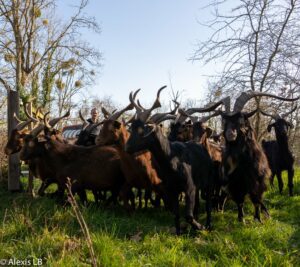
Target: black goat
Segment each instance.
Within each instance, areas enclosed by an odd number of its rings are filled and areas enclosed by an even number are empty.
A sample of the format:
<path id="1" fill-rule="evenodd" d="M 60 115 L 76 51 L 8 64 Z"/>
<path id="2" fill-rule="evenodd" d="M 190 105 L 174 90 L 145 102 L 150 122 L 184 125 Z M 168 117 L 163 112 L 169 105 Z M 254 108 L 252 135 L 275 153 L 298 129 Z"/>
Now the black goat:
<path id="1" fill-rule="evenodd" d="M 292 128 L 292 124 L 286 121 L 285 118 L 294 111 L 298 108 L 296 106 L 294 109 L 287 113 L 280 116 L 279 114 L 271 115 L 262 111 L 261 112 L 263 115 L 268 116 L 274 119 L 276 121 L 273 123 L 268 125 L 267 131 L 270 132 L 273 126 L 275 131 L 276 136 L 276 140 L 268 141 L 263 140 L 262 143 L 263 148 L 268 159 L 269 165 L 271 169 L 272 173 L 270 180 L 272 186 L 273 186 L 274 176 L 276 175 L 278 180 L 278 184 L 280 193 L 282 193 L 283 187 L 283 182 L 281 174 L 284 170 L 288 170 L 288 179 L 289 195 L 293 197 L 293 192 L 294 162 L 294 157 L 289 147 L 288 138 L 287 131 L 288 133 L 288 128 Z"/>
<path id="2" fill-rule="evenodd" d="M 162 180 L 166 191 L 166 200 L 169 208 L 173 211 L 175 218 L 176 233 L 180 235 L 179 208 L 179 204 L 178 197 L 181 192 L 185 192 L 186 202 L 186 220 L 195 229 L 203 229 L 202 225 L 198 223 L 196 219 L 199 209 L 199 196 L 198 192 L 201 188 L 201 193 L 206 202 L 206 214 L 207 212 L 206 224 L 207 228 L 211 228 L 211 200 L 213 185 L 214 170 L 212 161 L 207 151 L 202 145 L 194 143 L 171 142 L 163 134 L 161 128 L 155 125 L 149 126 L 146 123 L 150 115 L 152 110 L 160 106 L 159 99 L 159 95 L 164 86 L 158 92 L 156 101 L 151 108 L 142 110 L 139 106 L 135 104 L 132 98 L 132 93 L 129 100 L 134 104 L 137 111 L 137 118 L 131 123 L 131 135 L 125 146 L 126 151 L 130 153 L 138 152 L 147 149 L 152 153 L 159 163 L 158 173 Z"/>
<path id="3" fill-rule="evenodd" d="M 256 137 L 248 119 L 256 113 L 256 110 L 249 113 L 245 113 L 241 112 L 246 103 L 252 98 L 258 96 L 267 96 L 286 101 L 293 101 L 297 99 L 287 99 L 270 94 L 260 93 L 252 91 L 248 91 L 241 94 L 237 99 L 234 106 L 233 112 L 230 111 L 230 97 L 224 99 L 225 103 L 226 111 L 221 113 L 223 124 L 226 147 L 223 159 L 223 164 L 224 178 L 229 192 L 232 198 L 236 203 L 238 207 L 238 219 L 243 222 L 243 205 L 245 196 L 249 194 L 251 200 L 255 207 L 255 211 L 254 218 L 260 222 L 260 208 L 268 217 L 269 215 L 268 211 L 262 200 L 263 194 L 267 190 L 266 180 L 270 177 L 271 173 L 269 168 L 267 159 L 262 149 L 256 139 Z"/>

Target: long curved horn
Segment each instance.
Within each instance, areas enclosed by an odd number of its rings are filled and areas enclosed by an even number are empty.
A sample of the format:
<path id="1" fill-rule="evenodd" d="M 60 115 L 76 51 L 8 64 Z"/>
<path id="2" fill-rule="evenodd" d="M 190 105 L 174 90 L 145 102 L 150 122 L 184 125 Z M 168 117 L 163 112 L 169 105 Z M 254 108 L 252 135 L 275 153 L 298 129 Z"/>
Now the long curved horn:
<path id="1" fill-rule="evenodd" d="M 70 116 L 70 108 L 65 114 L 60 117 L 54 118 L 49 121 L 49 125 L 53 128 L 59 121 Z M 45 117 L 47 113 L 44 115 L 44 119 Z"/>
<path id="2" fill-rule="evenodd" d="M 200 117 L 199 120 L 200 121 L 204 123 L 205 122 L 214 117 L 221 115 L 221 110 L 218 110 L 213 113 L 207 116 Z"/>
<path id="3" fill-rule="evenodd" d="M 107 120 L 105 119 L 100 122 L 93 124 L 89 127 L 87 131 L 90 132 L 94 131 L 92 130 L 94 129 L 105 122 Z"/>
<path id="4" fill-rule="evenodd" d="M 185 110 L 180 108 L 178 109 L 178 113 L 174 122 L 175 124 L 177 123 L 182 124 L 189 116 L 189 110 Z"/>
<path id="5" fill-rule="evenodd" d="M 183 114 L 185 116 L 190 118 L 193 123 L 197 122 L 201 122 L 203 123 L 207 121 L 211 118 L 217 116 L 221 114 L 221 111 L 219 110 L 215 111 L 213 114 L 206 116 L 199 117 L 195 116 L 193 116 L 189 114 L 183 110 L 180 110 L 181 114 Z"/>
<path id="6" fill-rule="evenodd" d="M 178 117 L 174 114 L 165 114 L 163 115 L 162 113 L 162 116 L 158 116 L 154 117 L 152 117 L 159 114 L 156 114 L 154 115 L 151 117 L 150 117 L 149 121 L 152 123 L 158 124 L 164 121 L 170 120 L 174 120 Z"/>
<path id="7" fill-rule="evenodd" d="M 267 93 L 257 92 L 250 90 L 247 91 L 242 93 L 241 94 L 236 100 L 234 106 L 233 112 L 241 112 L 243 108 L 248 101 L 254 97 L 261 96 L 265 96 L 274 98 L 279 100 L 288 101 L 295 101 L 299 99 L 299 97 L 293 98 L 288 98 L 280 97 L 276 95 Z"/>
<path id="8" fill-rule="evenodd" d="M 292 113 L 297 109 L 297 104 L 292 110 L 288 112 L 283 114 L 282 116 L 281 114 L 281 118 L 285 119 L 283 118 L 285 118 Z"/>
<path id="9" fill-rule="evenodd" d="M 151 117 L 148 119 L 154 123 L 158 123 L 163 121 L 165 120 L 174 119 L 175 121 L 176 117 L 175 114 L 177 110 L 178 109 L 180 104 L 178 102 L 174 101 L 175 105 L 174 109 L 168 112 L 162 113 L 157 113 L 151 116 Z M 167 117 L 168 115 L 173 115 L 168 117 Z"/>
<path id="10" fill-rule="evenodd" d="M 197 112 L 198 113 L 210 112 L 213 111 L 222 104 L 225 106 L 226 113 L 230 111 L 230 96 L 226 97 L 217 102 L 213 102 L 206 105 L 205 107 L 201 108 L 191 108 L 187 110 L 187 112 L 190 116 L 191 115 Z"/>
<path id="11" fill-rule="evenodd" d="M 247 119 L 251 117 L 259 111 L 259 110 L 257 107 L 256 109 L 250 112 L 248 112 L 244 113 L 244 115 Z"/>
<path id="12" fill-rule="evenodd" d="M 134 106 L 131 102 L 130 104 L 121 110 L 117 112 L 112 114 L 112 115 L 107 118 L 109 120 L 116 120 L 125 112 L 129 110 L 131 110 L 135 107 Z"/>
<path id="13" fill-rule="evenodd" d="M 264 114 L 262 115 L 267 116 L 273 118 L 275 120 L 279 119 L 280 117 L 278 114 L 274 115 L 268 113 L 261 110 L 259 110 L 261 114 Z"/>

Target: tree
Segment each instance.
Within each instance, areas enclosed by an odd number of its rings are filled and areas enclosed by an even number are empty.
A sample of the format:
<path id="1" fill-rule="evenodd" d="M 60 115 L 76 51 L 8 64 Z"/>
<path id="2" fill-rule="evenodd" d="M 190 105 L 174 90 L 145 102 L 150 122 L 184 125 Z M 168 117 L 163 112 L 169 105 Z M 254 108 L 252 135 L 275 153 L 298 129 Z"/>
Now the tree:
<path id="1" fill-rule="evenodd" d="M 235 95 L 245 90 L 250 90 L 264 92 L 271 92 L 289 97 L 299 92 L 300 64 L 300 47 L 299 43 L 300 25 L 299 20 L 300 12 L 300 7 L 299 0 L 239 0 L 238 3 L 224 0 L 225 1 L 213 2 L 209 7 L 214 9 L 214 16 L 213 20 L 206 24 L 211 31 L 210 37 L 206 40 L 198 43 L 198 48 L 195 52 L 192 60 L 199 60 L 206 64 L 218 60 L 222 66 L 221 72 L 213 77 L 215 81 L 214 86 L 213 93 L 216 99 L 224 95 Z M 260 116 L 258 112 L 255 123 L 255 130 L 259 135 L 260 127 Z M 262 104 L 260 99 L 256 98 L 256 105 L 258 108 Z M 277 104 L 276 108 L 285 108 L 286 106 L 279 107 Z M 219 11 L 224 9 L 224 14 Z"/>
<path id="2" fill-rule="evenodd" d="M 51 99 L 51 95 L 55 79 L 63 68 L 65 62 L 69 62 L 73 58 L 78 58 L 82 67 L 86 69 L 90 66 L 94 67 L 99 65 L 100 53 L 80 38 L 82 29 L 87 28 L 99 33 L 100 29 L 94 18 L 86 17 L 83 12 L 88 3 L 88 0 L 80 0 L 73 16 L 63 22 L 56 19 L 55 12 L 55 1 L 49 0 L 0 0 L 0 52 L 3 56 L 0 60 L 0 84 L 7 90 L 8 98 L 8 131 L 14 128 L 13 113 L 19 114 L 18 105 L 9 105 L 17 100 L 11 101 L 11 96 L 10 92 L 14 91 L 18 92 L 23 102 L 28 101 L 29 96 L 34 96 L 36 102 L 46 106 Z M 18 159 L 15 159 L 13 168 L 17 170 Z"/>

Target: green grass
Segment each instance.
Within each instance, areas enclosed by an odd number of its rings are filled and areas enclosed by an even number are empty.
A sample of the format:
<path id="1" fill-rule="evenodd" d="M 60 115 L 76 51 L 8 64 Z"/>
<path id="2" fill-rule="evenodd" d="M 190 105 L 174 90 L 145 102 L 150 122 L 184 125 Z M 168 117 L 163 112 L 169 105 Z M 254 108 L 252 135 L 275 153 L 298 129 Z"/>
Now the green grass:
<path id="1" fill-rule="evenodd" d="M 300 169 L 295 174 L 295 196 L 291 198 L 287 196 L 286 187 L 283 195 L 279 195 L 276 182 L 275 188 L 268 191 L 265 196 L 265 202 L 272 216 L 269 220 L 264 219 L 263 224 L 253 221 L 253 207 L 248 200 L 245 209 L 245 224 L 237 223 L 237 214 L 235 206 L 232 202 L 227 203 L 224 214 L 213 212 L 213 218 L 214 231 L 210 232 L 204 231 L 196 233 L 188 229 L 184 235 L 178 237 L 173 234 L 173 216 L 168 212 L 151 208 L 136 211 L 132 216 L 128 216 L 122 207 L 96 207 L 92 205 L 87 208 L 81 207 L 83 215 L 89 227 L 98 261 L 101 266 L 300 266 Z M 70 206 L 63 207 L 54 200 L 47 197 L 39 197 L 32 199 L 24 193 L 10 193 L 6 191 L 6 186 L 1 186 L 0 194 L 0 258 L 35 259 L 42 258 L 45 266 L 89 266 L 90 261 L 88 249 L 77 221 Z M 206 218 L 202 210 L 200 220 L 203 224 Z M 131 238 L 139 232 L 138 238 Z"/>

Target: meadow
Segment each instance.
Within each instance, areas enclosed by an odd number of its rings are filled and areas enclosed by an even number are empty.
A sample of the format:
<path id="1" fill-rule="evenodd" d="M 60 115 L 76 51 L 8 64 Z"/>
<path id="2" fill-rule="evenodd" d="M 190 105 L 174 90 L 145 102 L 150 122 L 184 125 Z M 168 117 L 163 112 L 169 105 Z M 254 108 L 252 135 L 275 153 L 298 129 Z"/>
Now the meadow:
<path id="1" fill-rule="evenodd" d="M 263 223 L 253 221 L 253 207 L 247 199 L 245 209 L 245 224 L 239 223 L 237 219 L 237 212 L 234 204 L 231 200 L 226 204 L 224 213 L 213 212 L 213 230 L 195 232 L 186 227 L 184 234 L 178 237 L 174 233 L 173 216 L 162 208 L 158 209 L 152 208 L 138 210 L 130 217 L 121 206 L 111 206 L 107 207 L 91 205 L 80 208 L 89 228 L 99 266 L 300 266 L 300 169 L 298 169 L 294 178 L 295 186 L 295 197 L 289 197 L 286 186 L 283 195 L 279 195 L 276 181 L 275 188 L 270 188 L 265 195 L 265 202 L 271 214 L 271 218 L 267 220 L 262 215 Z M 63 206 L 54 199 L 47 197 L 39 197 L 31 198 L 25 193 L 9 193 L 6 189 L 6 184 L 2 183 L 0 189 L 0 259 L 43 259 L 43 266 L 90 266 L 91 260 L 86 242 L 71 206 L 67 205 Z M 204 223 L 203 202 L 200 222 Z M 23 183 L 26 188 L 26 179 L 22 179 Z M 284 175 L 285 186 L 288 183 Z M 39 183 L 35 180 L 35 189 Z M 182 217 L 183 227 L 186 226 Z M 54 186 L 47 191 L 54 190 Z"/>

